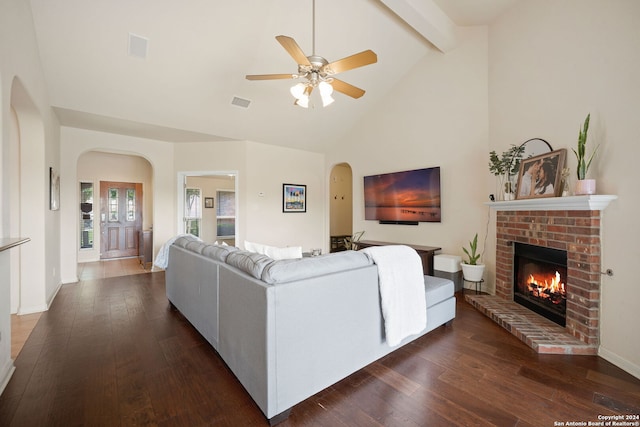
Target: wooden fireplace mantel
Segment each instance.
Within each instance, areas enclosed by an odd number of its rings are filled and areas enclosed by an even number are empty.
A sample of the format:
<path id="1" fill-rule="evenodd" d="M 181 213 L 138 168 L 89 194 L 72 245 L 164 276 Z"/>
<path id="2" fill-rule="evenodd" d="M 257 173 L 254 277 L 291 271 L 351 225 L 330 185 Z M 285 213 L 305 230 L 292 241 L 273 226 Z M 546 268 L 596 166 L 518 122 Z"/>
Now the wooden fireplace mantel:
<path id="1" fill-rule="evenodd" d="M 495 210 L 502 211 L 532 211 L 536 210 L 545 211 L 582 210 L 592 211 L 593 210 L 604 210 L 612 201 L 617 199 L 618 195 L 587 195 L 585 196 L 549 197 L 543 198 L 525 199 L 505 201 L 488 202 L 484 204 Z"/>

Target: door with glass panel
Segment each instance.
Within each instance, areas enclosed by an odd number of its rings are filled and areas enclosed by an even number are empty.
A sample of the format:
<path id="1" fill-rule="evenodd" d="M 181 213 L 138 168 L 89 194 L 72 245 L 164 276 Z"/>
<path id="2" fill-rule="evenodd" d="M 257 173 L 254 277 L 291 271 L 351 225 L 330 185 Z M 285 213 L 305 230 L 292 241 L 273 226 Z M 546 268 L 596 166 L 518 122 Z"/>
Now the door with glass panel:
<path id="1" fill-rule="evenodd" d="M 100 201 L 101 211 L 100 215 L 101 235 L 101 259 L 138 256 L 138 244 L 139 233 L 142 228 L 142 183 L 109 182 L 100 181 Z"/>

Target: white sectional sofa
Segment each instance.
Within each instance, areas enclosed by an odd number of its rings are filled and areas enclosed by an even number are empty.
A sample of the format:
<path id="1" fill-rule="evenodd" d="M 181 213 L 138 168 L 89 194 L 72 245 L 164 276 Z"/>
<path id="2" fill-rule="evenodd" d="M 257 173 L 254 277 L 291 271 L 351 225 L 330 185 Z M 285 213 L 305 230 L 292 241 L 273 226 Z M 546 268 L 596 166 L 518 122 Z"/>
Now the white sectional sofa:
<path id="1" fill-rule="evenodd" d="M 383 317 L 381 310 L 377 267 L 364 252 L 348 251 L 308 258 L 275 261 L 265 256 L 228 246 L 210 245 L 188 237 L 180 237 L 171 245 L 166 273 L 166 292 L 169 300 L 216 350 L 273 425 L 286 417 L 293 406 L 371 363 L 399 347 L 391 347 L 385 342 Z M 402 340 L 401 346 L 454 319 L 455 315 L 454 283 L 450 280 L 425 276 L 425 294 L 427 309 L 427 326 L 421 333 Z"/>

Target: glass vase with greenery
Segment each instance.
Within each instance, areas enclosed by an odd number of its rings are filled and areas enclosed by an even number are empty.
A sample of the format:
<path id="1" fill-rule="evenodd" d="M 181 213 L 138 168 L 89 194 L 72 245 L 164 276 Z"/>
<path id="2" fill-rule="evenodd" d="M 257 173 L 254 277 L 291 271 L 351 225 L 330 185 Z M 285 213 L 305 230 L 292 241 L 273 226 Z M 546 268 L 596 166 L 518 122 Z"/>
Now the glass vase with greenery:
<path id="1" fill-rule="evenodd" d="M 504 195 L 511 196 L 515 191 L 514 184 L 511 178 L 518 173 L 520 168 L 520 163 L 524 153 L 525 147 L 523 143 L 522 145 L 513 145 L 499 156 L 495 150 L 491 150 L 489 158 L 489 171 L 496 176 L 498 180 L 498 200 L 504 199 Z"/>

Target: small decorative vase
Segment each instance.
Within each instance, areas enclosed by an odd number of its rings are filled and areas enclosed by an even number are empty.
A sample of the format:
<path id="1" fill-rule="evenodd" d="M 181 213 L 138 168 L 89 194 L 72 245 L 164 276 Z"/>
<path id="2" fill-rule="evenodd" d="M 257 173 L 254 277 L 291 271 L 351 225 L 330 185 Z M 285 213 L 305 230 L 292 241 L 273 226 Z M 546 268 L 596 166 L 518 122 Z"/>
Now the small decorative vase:
<path id="1" fill-rule="evenodd" d="M 591 195 L 595 194 L 596 190 L 596 179 L 585 179 L 583 180 L 579 180 L 576 182 L 575 195 Z"/>

